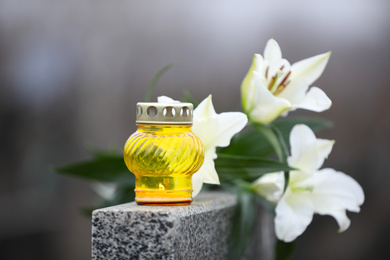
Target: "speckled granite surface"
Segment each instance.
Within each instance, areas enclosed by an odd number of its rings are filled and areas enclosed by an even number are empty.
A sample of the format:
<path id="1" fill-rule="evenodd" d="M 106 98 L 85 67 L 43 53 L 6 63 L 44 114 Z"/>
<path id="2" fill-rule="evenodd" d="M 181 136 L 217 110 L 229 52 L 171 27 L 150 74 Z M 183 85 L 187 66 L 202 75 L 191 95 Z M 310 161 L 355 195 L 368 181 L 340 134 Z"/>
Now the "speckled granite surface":
<path id="1" fill-rule="evenodd" d="M 226 259 L 228 251 L 228 241 L 237 197 L 231 194 L 222 192 L 214 192 L 201 194 L 195 198 L 192 204 L 188 206 L 165 207 L 159 206 L 138 206 L 134 202 L 107 208 L 95 210 L 92 217 L 92 259 L 191 259 Z"/>

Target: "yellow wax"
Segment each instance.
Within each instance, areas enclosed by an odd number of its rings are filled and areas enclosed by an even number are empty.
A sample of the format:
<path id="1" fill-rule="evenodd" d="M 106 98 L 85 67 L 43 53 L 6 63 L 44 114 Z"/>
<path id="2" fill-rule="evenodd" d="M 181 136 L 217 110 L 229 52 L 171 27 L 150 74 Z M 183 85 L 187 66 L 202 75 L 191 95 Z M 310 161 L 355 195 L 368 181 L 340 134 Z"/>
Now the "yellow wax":
<path id="1" fill-rule="evenodd" d="M 130 171 L 134 173 L 136 177 L 136 183 L 135 187 L 136 197 L 135 199 L 138 204 L 159 205 L 189 205 L 192 201 L 192 175 L 199 169 L 203 162 L 204 156 L 204 151 L 203 146 L 198 137 L 191 132 L 191 125 L 164 125 L 138 124 L 136 132 L 130 136 L 125 145 L 124 150 L 124 159 L 126 164 Z"/>

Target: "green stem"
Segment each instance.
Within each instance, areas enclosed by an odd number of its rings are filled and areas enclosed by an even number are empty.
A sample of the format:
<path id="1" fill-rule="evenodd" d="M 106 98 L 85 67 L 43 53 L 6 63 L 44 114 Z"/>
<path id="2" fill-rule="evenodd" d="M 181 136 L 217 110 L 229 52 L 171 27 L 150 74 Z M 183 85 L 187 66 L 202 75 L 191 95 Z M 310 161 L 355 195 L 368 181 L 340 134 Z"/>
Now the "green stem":
<path id="1" fill-rule="evenodd" d="M 270 125 L 271 128 L 273 132 L 277 138 L 279 142 L 282 152 L 282 162 L 283 162 L 287 163 L 288 151 L 288 149 L 284 139 L 280 131 L 276 126 L 272 125 Z M 285 192 L 288 186 L 290 177 L 289 171 L 284 171 L 284 176 L 285 180 L 283 193 L 284 192 Z"/>
<path id="2" fill-rule="evenodd" d="M 254 124 L 254 127 L 264 135 L 268 140 L 274 149 L 280 161 L 287 164 L 288 150 L 287 146 L 279 129 L 275 126 L 271 124 L 268 126 L 261 124 Z M 284 174 L 285 179 L 284 192 L 288 186 L 289 180 L 289 171 L 285 171 Z"/>

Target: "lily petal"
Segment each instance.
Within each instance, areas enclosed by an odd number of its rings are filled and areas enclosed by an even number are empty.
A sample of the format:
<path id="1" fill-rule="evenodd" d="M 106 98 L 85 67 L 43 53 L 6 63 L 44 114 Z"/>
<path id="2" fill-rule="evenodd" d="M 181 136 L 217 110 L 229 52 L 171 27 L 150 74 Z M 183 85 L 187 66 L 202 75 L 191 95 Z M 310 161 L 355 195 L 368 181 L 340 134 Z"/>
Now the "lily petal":
<path id="1" fill-rule="evenodd" d="M 253 74 L 252 72 L 256 70 L 256 58 L 257 60 L 259 55 L 261 59 L 262 59 L 261 55 L 257 54 L 254 54 L 254 55 L 251 66 L 244 79 L 243 80 L 241 85 L 242 91 L 245 91 L 245 88 L 250 85 L 253 79 Z M 244 96 L 246 96 L 245 94 Z"/>
<path id="2" fill-rule="evenodd" d="M 332 104 L 332 102 L 328 97 L 322 90 L 317 87 L 311 87 L 309 91 L 307 93 L 304 99 L 300 102 L 295 104 L 295 107 L 313 111 L 317 112 L 321 112 L 326 110 L 330 108 Z"/>
<path id="3" fill-rule="evenodd" d="M 242 105 L 244 109 L 244 111 L 248 113 L 248 112 L 252 110 L 255 104 L 255 87 L 253 81 L 253 71 L 258 71 L 261 75 L 265 75 L 266 66 L 264 64 L 264 60 L 262 56 L 258 54 L 254 54 L 252 64 L 248 72 L 243 80 L 241 84 L 241 89 Z M 266 84 L 266 80 L 264 76 L 263 79 L 264 84 Z"/>
<path id="4" fill-rule="evenodd" d="M 254 57 L 255 66 L 254 70 L 248 72 L 256 71 L 261 74 L 264 75 L 265 75 L 268 68 L 270 64 L 270 63 L 259 54 L 255 54 Z M 264 79 L 265 81 L 265 76 Z"/>
<path id="5" fill-rule="evenodd" d="M 257 193 L 272 203 L 276 203 L 279 201 L 283 194 L 284 182 L 284 176 L 283 172 L 278 172 L 274 173 L 269 173 L 264 175 L 256 180 L 253 184 L 255 188 Z"/>
<path id="6" fill-rule="evenodd" d="M 256 87 L 253 82 L 253 79 L 252 82 L 244 87 L 240 88 L 242 89 L 241 94 L 242 92 L 242 105 L 245 113 L 248 114 L 249 114 L 251 110 L 253 110 L 256 104 Z"/>
<path id="7" fill-rule="evenodd" d="M 270 39 L 267 43 L 264 52 L 264 59 L 270 62 L 271 64 L 277 62 L 282 59 L 282 53 L 280 48 L 278 44 L 274 39 Z"/>
<path id="8" fill-rule="evenodd" d="M 262 84 L 260 78 L 262 77 L 257 72 L 253 72 L 254 76 L 254 81 L 256 88 L 256 107 L 250 112 L 249 116 L 252 121 L 266 124 L 272 121 L 277 117 L 284 111 L 291 108 L 291 104 L 288 100 L 275 96 Z"/>
<path id="9" fill-rule="evenodd" d="M 288 100 L 292 105 L 292 109 L 296 109 L 297 108 L 296 104 L 302 103 L 306 96 L 306 93 L 309 88 L 309 84 L 303 79 L 301 79 L 297 78 L 297 79 L 291 81 L 285 89 L 278 94 L 278 97 L 284 98 Z"/>
<path id="10" fill-rule="evenodd" d="M 195 173 L 192 177 L 192 185 L 193 189 L 192 196 L 193 197 L 197 196 L 201 190 L 203 185 L 203 175 L 201 169 L 199 171 Z"/>
<path id="11" fill-rule="evenodd" d="M 325 159 L 327 158 L 331 151 L 335 141 L 323 139 L 317 139 L 311 129 L 307 125 L 295 125 L 290 134 L 291 155 L 288 159 L 288 164 L 292 167 L 296 168 L 304 172 L 308 173 L 312 173 L 321 167 Z"/>
<path id="12" fill-rule="evenodd" d="M 194 117 L 196 117 L 198 119 L 208 118 L 212 118 L 217 116 L 217 114 L 215 111 L 212 101 L 212 97 L 210 94 L 208 97 L 201 102 L 195 110 L 194 113 Z"/>
<path id="13" fill-rule="evenodd" d="M 308 85 L 310 85 L 321 76 L 326 66 L 328 61 L 331 54 L 331 52 L 327 52 L 327 53 L 320 54 L 300 61 L 293 64 L 291 68 L 291 79 L 299 78 L 303 78 L 307 81 Z"/>
<path id="14" fill-rule="evenodd" d="M 216 117 L 206 118 L 198 118 L 200 117 L 194 115 L 193 122 L 192 130 L 200 139 L 203 145 L 206 152 L 211 149 L 213 149 L 215 135 L 214 130 L 218 128 L 219 126 L 218 121 Z M 194 113 L 195 114 L 196 110 Z"/>
<path id="15" fill-rule="evenodd" d="M 334 210 L 331 212 L 327 214 L 331 216 L 338 222 L 339 228 L 338 232 L 342 232 L 349 228 L 351 222 L 349 218 L 348 218 L 346 214 L 346 210 Z"/>
<path id="16" fill-rule="evenodd" d="M 180 103 L 180 101 L 175 100 L 167 96 L 160 96 L 157 99 L 159 104 L 160 103 Z"/>
<path id="17" fill-rule="evenodd" d="M 314 188 L 312 194 L 312 198 L 315 212 L 324 215 L 332 215 L 337 221 L 341 232 L 345 230 L 349 227 L 350 222 L 346 214 L 346 210 L 354 212 L 360 212 L 360 206 L 364 201 L 364 192 L 360 185 L 351 177 L 341 172 L 336 171 L 333 169 L 327 168 L 319 171 L 310 178 Z"/>
<path id="18" fill-rule="evenodd" d="M 276 215 L 274 222 L 276 235 L 278 239 L 286 242 L 290 242 L 303 233 L 309 224 L 311 223 L 314 211 L 312 203 L 310 197 L 310 193 L 306 192 L 292 192 L 289 187 L 275 209 Z"/>
<path id="19" fill-rule="evenodd" d="M 205 155 L 205 158 L 203 163 L 201 167 L 192 177 L 193 192 L 192 195 L 194 197 L 198 195 L 202 188 L 203 184 L 204 183 L 215 184 L 219 185 L 220 183 L 218 175 L 215 169 L 215 167 L 213 159 L 209 156 Z"/>
<path id="20" fill-rule="evenodd" d="M 246 115 L 240 112 L 226 112 L 219 114 L 215 113 L 210 94 L 210 96 L 203 101 L 201 103 L 196 109 L 194 113 L 194 117 L 193 132 L 198 135 L 202 142 L 204 146 L 206 151 L 212 148 L 215 149 L 216 146 L 223 147 L 228 146 L 232 137 L 246 126 L 248 120 Z"/>
<path id="21" fill-rule="evenodd" d="M 218 124 L 223 127 L 216 128 L 214 132 L 215 138 L 213 142 L 215 146 L 224 147 L 228 146 L 232 137 L 237 133 L 241 131 L 246 125 L 248 121 L 248 119 L 246 115 L 240 112 L 225 112 L 218 115 Z"/>
<path id="22" fill-rule="evenodd" d="M 215 169 L 215 165 L 213 159 L 212 159 L 209 157 L 205 157 L 205 161 L 202 166 L 200 170 L 202 170 L 203 180 L 204 183 L 214 184 L 218 184 L 219 185 L 220 183 L 218 175 Z"/>

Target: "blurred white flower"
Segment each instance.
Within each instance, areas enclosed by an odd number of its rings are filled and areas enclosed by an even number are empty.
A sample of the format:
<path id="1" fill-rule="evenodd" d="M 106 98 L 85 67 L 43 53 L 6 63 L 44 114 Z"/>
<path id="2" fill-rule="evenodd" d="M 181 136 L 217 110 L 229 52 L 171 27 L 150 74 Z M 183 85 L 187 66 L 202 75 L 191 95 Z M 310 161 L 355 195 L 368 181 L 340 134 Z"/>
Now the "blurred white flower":
<path id="1" fill-rule="evenodd" d="M 229 145 L 232 137 L 246 126 L 248 120 L 246 115 L 240 112 L 226 112 L 217 114 L 213 106 L 211 94 L 207 98 L 202 101 L 194 111 L 193 116 L 193 125 L 192 130 L 200 139 L 203 144 L 205 151 L 205 156 L 203 164 L 197 173 L 195 173 L 192 178 L 193 188 L 193 197 L 195 197 L 200 191 L 204 183 L 215 184 L 220 184 L 218 175 L 215 169 L 214 161 L 217 157 L 216 151 L 216 147 L 225 147 Z M 158 97 L 158 102 L 163 103 L 175 103 L 180 102 L 165 96 Z"/>
<path id="2" fill-rule="evenodd" d="M 102 198 L 107 201 L 113 200 L 115 198 L 115 194 L 117 189 L 117 185 L 113 183 L 103 183 L 97 182 L 92 184 L 92 189 Z"/>
<path id="3" fill-rule="evenodd" d="M 278 44 L 275 40 L 271 39 L 267 43 L 264 52 L 264 58 L 259 54 L 255 54 L 252 64 L 248 72 L 241 85 L 242 105 L 245 112 L 251 121 L 265 124 L 271 122 L 277 118 L 280 114 L 287 115 L 288 111 L 292 111 L 298 108 L 319 112 L 326 110 L 332 105 L 331 101 L 323 91 L 316 87 L 308 88 L 313 82 L 319 78 L 325 68 L 331 54 L 330 52 L 325 53 L 302 60 L 291 65 L 288 61 L 282 58 L 282 54 Z"/>
<path id="4" fill-rule="evenodd" d="M 341 172 L 328 168 L 319 170 L 325 160 L 330 153 L 333 147 L 334 141 L 322 139 L 317 139 L 311 129 L 305 125 L 297 125 L 292 130 L 290 134 L 291 155 L 288 159 L 288 165 L 298 170 L 290 172 L 290 178 L 288 186 L 284 194 L 282 192 L 284 185 L 284 181 L 283 172 L 266 174 L 253 183 L 259 194 L 271 202 L 276 203 L 275 231 L 278 238 L 286 242 L 290 242 L 303 233 L 306 228 L 311 222 L 314 213 L 325 215 L 329 215 L 335 218 L 339 226 L 339 232 L 345 231 L 350 226 L 350 221 L 346 214 L 346 210 L 354 212 L 360 212 L 360 206 L 364 201 L 364 194 L 360 185 L 352 178 Z"/>

